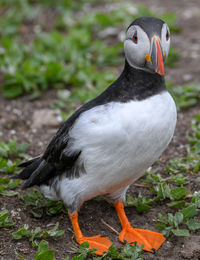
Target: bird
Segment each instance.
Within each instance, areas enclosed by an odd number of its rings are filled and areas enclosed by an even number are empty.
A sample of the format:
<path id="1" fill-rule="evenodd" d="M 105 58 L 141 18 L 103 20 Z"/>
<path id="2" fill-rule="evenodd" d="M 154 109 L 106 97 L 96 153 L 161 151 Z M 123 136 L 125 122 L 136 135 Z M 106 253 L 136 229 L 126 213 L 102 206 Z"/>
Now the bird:
<path id="1" fill-rule="evenodd" d="M 165 85 L 165 71 L 164 64 L 169 53 L 170 45 L 170 31 L 168 25 L 163 20 L 153 17 L 138 17 L 128 27 L 125 34 L 124 47 L 125 60 L 124 67 L 119 77 L 106 89 L 100 95 L 81 106 L 64 122 L 50 142 L 43 154 L 36 158 L 21 164 L 22 170 L 16 177 L 25 181 L 23 189 L 34 186 L 38 186 L 45 197 L 54 200 L 62 200 L 68 211 L 76 239 L 79 244 L 88 241 L 90 248 L 97 248 L 96 254 L 101 255 L 107 252 L 112 243 L 109 238 L 98 235 L 88 237 L 83 235 L 78 220 L 78 213 L 83 203 L 99 195 L 113 203 L 122 227 L 119 239 L 122 243 L 132 243 L 136 242 L 140 245 L 144 245 L 143 249 L 150 252 L 154 252 L 159 249 L 166 239 L 162 234 L 149 230 L 136 228 L 131 225 L 126 215 L 124 207 L 126 198 L 126 193 L 129 186 L 141 177 L 145 172 L 160 156 L 167 147 L 173 137 L 176 125 L 177 113 L 175 104 Z"/>

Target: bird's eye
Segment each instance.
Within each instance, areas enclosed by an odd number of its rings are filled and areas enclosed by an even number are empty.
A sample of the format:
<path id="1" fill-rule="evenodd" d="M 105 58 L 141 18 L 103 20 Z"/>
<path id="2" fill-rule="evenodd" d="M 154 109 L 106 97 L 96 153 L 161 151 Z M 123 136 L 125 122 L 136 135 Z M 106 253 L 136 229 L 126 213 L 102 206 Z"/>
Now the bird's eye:
<path id="1" fill-rule="evenodd" d="M 168 30 L 167 29 L 166 38 L 167 42 L 168 41 L 170 37 L 170 34 Z"/>
<path id="2" fill-rule="evenodd" d="M 138 42 L 137 31 L 135 31 L 132 37 L 132 41 L 137 44 Z"/>

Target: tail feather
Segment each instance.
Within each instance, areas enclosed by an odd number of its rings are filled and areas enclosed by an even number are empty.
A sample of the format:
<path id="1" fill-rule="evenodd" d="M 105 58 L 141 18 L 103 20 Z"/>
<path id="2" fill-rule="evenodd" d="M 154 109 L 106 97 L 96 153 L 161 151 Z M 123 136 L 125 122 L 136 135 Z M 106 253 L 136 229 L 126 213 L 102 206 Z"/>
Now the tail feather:
<path id="1" fill-rule="evenodd" d="M 36 169 L 40 164 L 42 161 L 42 157 L 38 157 L 40 158 L 35 158 L 31 160 L 26 162 L 19 165 L 19 167 L 26 167 L 25 169 L 21 171 L 19 175 L 16 175 L 12 178 L 16 179 L 20 179 L 24 180 L 29 178 L 31 175 Z"/>
<path id="2" fill-rule="evenodd" d="M 19 164 L 18 167 L 23 168 L 28 166 L 34 162 L 39 159 L 41 159 L 41 156 L 38 156 L 29 160 Z"/>
<path id="3" fill-rule="evenodd" d="M 23 187 L 23 189 L 28 188 L 35 185 L 39 185 L 50 179 L 50 178 L 52 174 L 55 170 L 55 166 L 53 164 L 49 163 L 42 159 L 42 160 L 37 168 L 33 171 L 28 179 L 25 183 Z"/>
<path id="4" fill-rule="evenodd" d="M 24 189 L 35 185 L 40 185 L 46 181 L 48 181 L 56 170 L 54 164 L 50 163 L 45 161 L 43 157 L 41 156 L 42 157 L 38 157 L 26 162 L 19 165 L 19 167 L 26 167 L 20 173 L 20 174 L 13 177 L 11 178 L 15 179 L 19 179 L 26 180 L 26 181 L 22 188 Z"/>

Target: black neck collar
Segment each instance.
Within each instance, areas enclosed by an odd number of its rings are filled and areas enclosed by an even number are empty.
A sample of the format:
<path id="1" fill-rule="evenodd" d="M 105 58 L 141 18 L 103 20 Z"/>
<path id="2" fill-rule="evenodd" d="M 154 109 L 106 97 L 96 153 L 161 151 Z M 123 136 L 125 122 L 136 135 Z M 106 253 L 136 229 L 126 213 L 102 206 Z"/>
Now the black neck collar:
<path id="1" fill-rule="evenodd" d="M 124 69 L 122 73 L 118 79 L 110 86 L 115 89 L 115 92 L 117 90 L 118 95 L 121 96 L 122 102 L 125 102 L 132 99 L 133 100 L 142 100 L 166 90 L 166 88 L 165 81 L 163 77 L 156 73 L 152 73 L 132 67 L 131 67 L 127 61 L 126 59 Z"/>

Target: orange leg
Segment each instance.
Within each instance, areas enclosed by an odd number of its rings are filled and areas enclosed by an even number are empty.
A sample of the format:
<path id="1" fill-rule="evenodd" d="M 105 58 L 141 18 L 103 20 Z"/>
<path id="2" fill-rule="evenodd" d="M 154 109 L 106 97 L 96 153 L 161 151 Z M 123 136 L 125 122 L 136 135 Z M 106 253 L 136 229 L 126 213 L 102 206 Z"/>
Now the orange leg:
<path id="1" fill-rule="evenodd" d="M 96 254 L 101 255 L 103 255 L 105 251 L 106 253 L 112 244 L 112 243 L 108 237 L 103 237 L 99 235 L 91 237 L 84 237 L 80 229 L 78 221 L 78 213 L 73 214 L 69 213 L 70 220 L 71 220 L 75 235 L 77 242 L 80 244 L 84 242 L 88 241 L 89 245 L 89 248 L 94 248 L 98 249 L 96 252 Z"/>
<path id="2" fill-rule="evenodd" d="M 137 242 L 138 246 L 144 244 L 144 248 L 143 249 L 152 253 L 159 249 L 160 247 L 166 239 L 165 238 L 161 233 L 154 232 L 149 230 L 133 228 L 128 220 L 124 210 L 124 204 L 119 201 L 115 203 L 115 208 L 122 226 L 122 230 L 119 236 L 119 240 L 122 242 L 130 243 Z"/>

